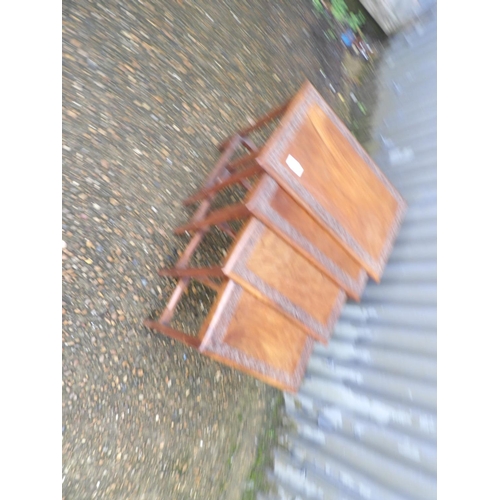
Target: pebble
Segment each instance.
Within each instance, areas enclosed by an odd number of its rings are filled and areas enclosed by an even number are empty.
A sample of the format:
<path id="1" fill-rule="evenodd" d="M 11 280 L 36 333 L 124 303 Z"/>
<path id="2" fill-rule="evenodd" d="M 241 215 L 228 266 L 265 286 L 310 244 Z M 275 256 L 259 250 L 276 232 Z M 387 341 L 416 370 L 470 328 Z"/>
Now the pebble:
<path id="1" fill-rule="evenodd" d="M 90 68 L 95 70 L 95 69 L 99 68 L 98 67 L 97 63 L 96 63 L 90 59 L 87 59 L 87 63 Z"/>

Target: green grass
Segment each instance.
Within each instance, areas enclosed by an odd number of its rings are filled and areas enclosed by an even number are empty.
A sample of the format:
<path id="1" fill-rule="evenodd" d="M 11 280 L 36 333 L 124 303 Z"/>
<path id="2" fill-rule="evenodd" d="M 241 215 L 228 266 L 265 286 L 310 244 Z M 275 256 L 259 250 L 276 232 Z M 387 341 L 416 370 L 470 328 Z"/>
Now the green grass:
<path id="1" fill-rule="evenodd" d="M 272 452 L 278 444 L 278 430 L 282 425 L 281 411 L 284 404 L 283 394 L 279 392 L 270 410 L 270 417 L 265 428 L 263 428 L 259 436 L 255 461 L 247 480 L 249 486 L 244 492 L 242 496 L 242 500 L 255 500 L 258 492 L 263 493 L 269 491 L 270 485 L 266 476 L 266 470 L 272 468 L 273 462 Z"/>

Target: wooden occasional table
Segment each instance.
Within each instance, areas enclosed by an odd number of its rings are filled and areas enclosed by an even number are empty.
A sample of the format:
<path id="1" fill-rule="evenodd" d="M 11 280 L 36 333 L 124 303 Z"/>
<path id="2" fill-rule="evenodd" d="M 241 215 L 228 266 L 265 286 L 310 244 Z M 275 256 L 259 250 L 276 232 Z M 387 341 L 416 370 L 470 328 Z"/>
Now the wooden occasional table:
<path id="1" fill-rule="evenodd" d="M 406 208 L 405 202 L 349 131 L 310 83 L 306 82 L 288 106 L 280 124 L 256 156 L 256 162 L 265 171 L 299 204 L 312 216 L 343 246 L 346 251 L 364 267 L 372 278 L 379 281 Z"/>
<path id="2" fill-rule="evenodd" d="M 201 340 L 200 351 L 219 361 L 253 375 L 281 389 L 292 391 L 297 391 L 302 380 L 314 343 L 313 339 L 303 334 L 303 330 L 284 316 L 265 304 L 230 279 L 212 309 L 212 313 L 201 328 L 199 336 Z"/>
<path id="3" fill-rule="evenodd" d="M 261 301 L 234 282 L 229 280 L 222 287 L 210 312 L 196 337 L 188 335 L 160 322 L 149 320 L 144 320 L 144 325 L 171 338 L 175 339 L 214 359 L 258 378 L 269 384 L 284 390 L 296 392 L 299 387 L 307 365 L 314 343 L 312 338 L 304 334 L 303 330 L 294 323 L 271 307 Z"/>

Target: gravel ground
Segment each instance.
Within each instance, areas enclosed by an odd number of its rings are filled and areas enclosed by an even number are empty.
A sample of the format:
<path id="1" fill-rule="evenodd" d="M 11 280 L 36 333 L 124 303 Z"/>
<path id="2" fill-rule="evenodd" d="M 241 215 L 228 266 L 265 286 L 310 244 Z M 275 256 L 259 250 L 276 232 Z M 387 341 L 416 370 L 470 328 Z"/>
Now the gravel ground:
<path id="1" fill-rule="evenodd" d="M 145 317 L 157 317 L 175 283 L 158 277 L 155 270 L 174 261 L 186 240 L 172 235 L 172 229 L 189 218 L 190 212 L 181 206 L 181 200 L 198 188 L 218 156 L 215 146 L 231 132 L 290 97 L 307 77 L 345 120 L 349 109 L 348 96 L 337 95 L 357 83 L 340 64 L 347 57 L 339 43 L 325 45 L 321 24 L 313 13 L 310 1 L 137 1 L 63 1 L 63 222 L 62 453 L 62 494 L 64 499 L 239 499 L 255 459 L 258 436 L 280 398 L 279 391 L 202 356 L 178 343 L 152 333 L 141 325 Z M 194 334 L 212 296 L 203 286 L 193 286 L 180 308 L 183 327 Z M 228 241 L 216 233 L 207 240 L 207 248 L 215 251 Z"/>

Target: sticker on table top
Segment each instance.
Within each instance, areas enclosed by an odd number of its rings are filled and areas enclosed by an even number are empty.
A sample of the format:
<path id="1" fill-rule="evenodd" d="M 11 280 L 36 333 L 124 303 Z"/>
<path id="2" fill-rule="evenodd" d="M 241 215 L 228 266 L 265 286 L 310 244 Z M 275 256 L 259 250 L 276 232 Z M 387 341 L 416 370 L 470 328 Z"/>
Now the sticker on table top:
<path id="1" fill-rule="evenodd" d="M 304 169 L 303 168 L 300 164 L 293 156 L 289 155 L 288 156 L 286 160 L 286 163 L 289 167 L 297 176 L 301 177 L 303 173 Z"/>

